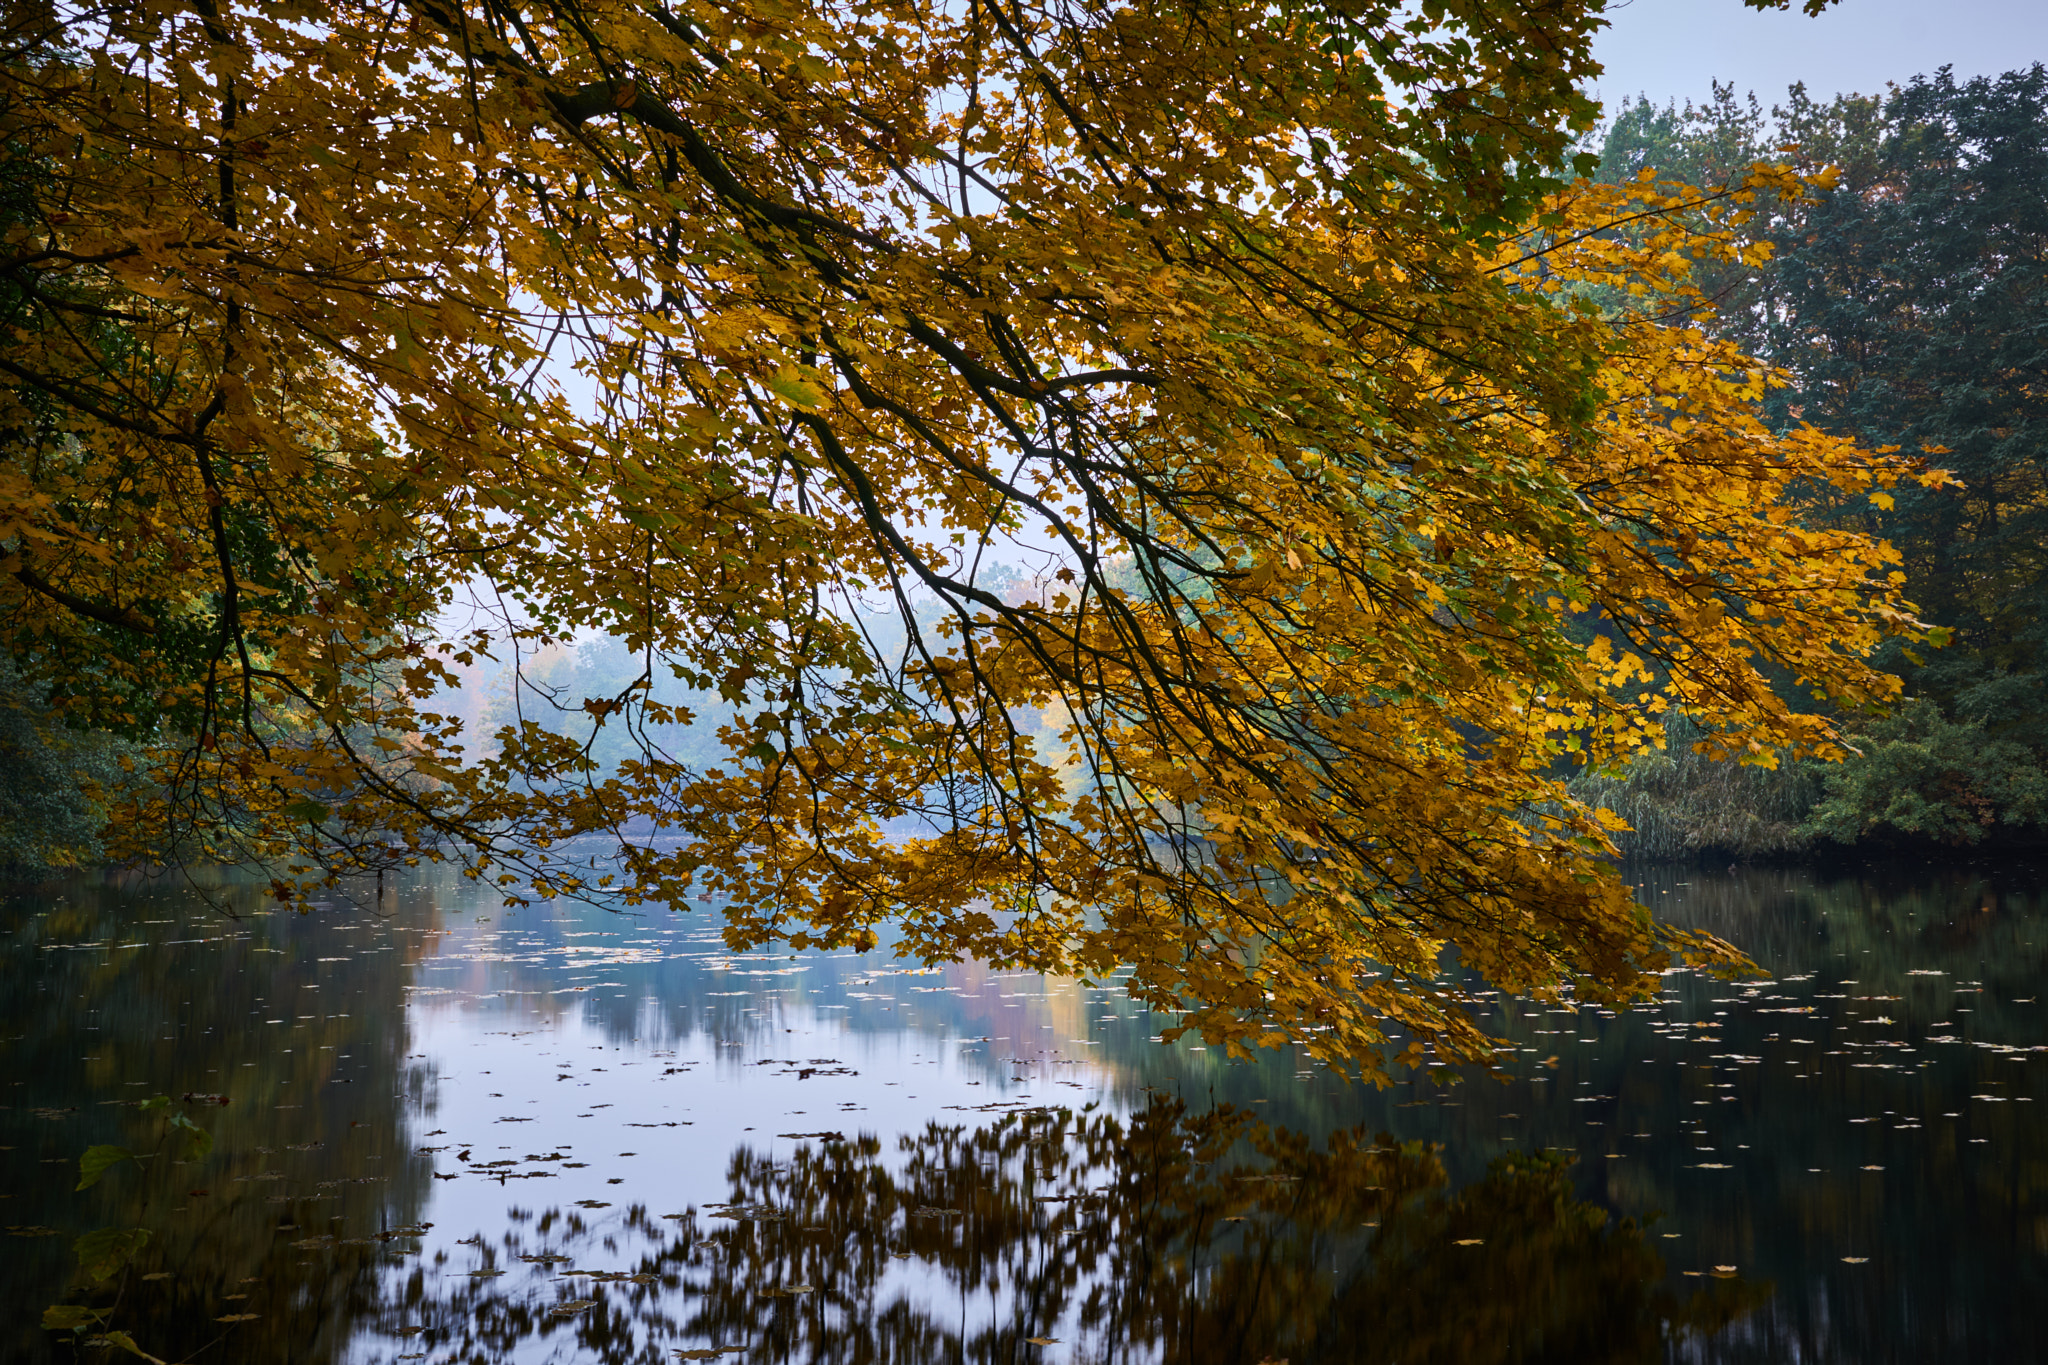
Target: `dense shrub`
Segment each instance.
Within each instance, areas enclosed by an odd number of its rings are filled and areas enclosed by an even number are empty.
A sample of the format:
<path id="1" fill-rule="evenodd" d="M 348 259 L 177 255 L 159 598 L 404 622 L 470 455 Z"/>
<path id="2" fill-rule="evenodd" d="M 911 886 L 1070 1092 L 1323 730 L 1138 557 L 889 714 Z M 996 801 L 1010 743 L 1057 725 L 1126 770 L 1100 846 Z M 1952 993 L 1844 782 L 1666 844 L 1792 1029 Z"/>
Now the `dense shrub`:
<path id="1" fill-rule="evenodd" d="M 0 660 L 0 877 L 12 880 L 38 879 L 65 869 L 93 865 L 101 859 L 104 812 L 96 795 L 123 779 L 115 739 L 102 734 L 69 729 L 23 681 L 10 664 Z"/>

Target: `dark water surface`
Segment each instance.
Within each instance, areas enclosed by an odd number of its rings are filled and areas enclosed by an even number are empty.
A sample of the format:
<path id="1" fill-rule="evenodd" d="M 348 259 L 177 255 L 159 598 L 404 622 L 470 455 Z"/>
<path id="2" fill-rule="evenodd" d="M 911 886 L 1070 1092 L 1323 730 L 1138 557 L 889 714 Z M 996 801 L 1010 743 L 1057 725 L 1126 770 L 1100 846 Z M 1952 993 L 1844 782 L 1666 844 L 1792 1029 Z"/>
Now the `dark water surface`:
<path id="1" fill-rule="evenodd" d="M 1110 989 L 965 966 L 922 972 L 876 956 L 729 954 L 707 916 L 621 917 L 557 906 L 511 912 L 453 881 L 410 886 L 381 917 L 339 902 L 308 917 L 265 912 L 250 888 L 217 889 L 233 920 L 176 883 L 81 878 L 0 905 L 0 1359 L 132 1361 L 93 1337 L 111 1330 L 167 1362 L 962 1362 L 2021 1361 L 2048 1358 L 2047 1006 L 2040 1003 L 2048 920 L 2030 872 L 1837 879 L 1797 873 L 1656 874 L 1643 891 L 1660 913 L 1737 941 L 1772 975 L 1735 984 L 1673 973 L 1659 1002 L 1622 1014 L 1489 998 L 1489 1020 L 1517 1045 L 1516 1079 L 1366 1090 L 1283 1055 L 1252 1066 L 1152 1041 L 1160 1024 Z M 74 1240 L 100 1229 L 149 1232 L 125 1268 L 83 1281 Z M 140 1153 L 80 1192 L 80 1155 L 98 1143 Z M 49 1332 L 37 1324 L 51 1304 L 103 1312 L 98 1328 Z M 178 1115 L 213 1138 L 199 1157 Z"/>

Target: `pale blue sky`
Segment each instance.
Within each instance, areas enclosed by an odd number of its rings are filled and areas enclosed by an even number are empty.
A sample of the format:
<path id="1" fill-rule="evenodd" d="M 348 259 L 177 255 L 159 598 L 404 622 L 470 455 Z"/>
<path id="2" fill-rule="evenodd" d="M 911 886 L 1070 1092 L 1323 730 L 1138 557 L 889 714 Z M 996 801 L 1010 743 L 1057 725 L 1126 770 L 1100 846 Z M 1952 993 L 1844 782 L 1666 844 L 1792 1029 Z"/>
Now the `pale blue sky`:
<path id="1" fill-rule="evenodd" d="M 1810 93 L 1820 98 L 1847 91 L 1876 94 L 1886 85 L 1952 63 L 1958 76 L 1991 75 L 2048 60 L 2048 0 L 1845 0 L 1819 17 L 1749 10 L 1738 0 L 1627 0 L 1608 11 L 1612 25 L 1595 43 L 1607 71 L 1592 88 L 1611 108 L 1622 96 L 1648 95 L 1655 103 L 1707 98 L 1711 80 L 1734 81 L 1739 93 L 1754 89 L 1768 108 L 1794 80 L 1805 80 Z"/>

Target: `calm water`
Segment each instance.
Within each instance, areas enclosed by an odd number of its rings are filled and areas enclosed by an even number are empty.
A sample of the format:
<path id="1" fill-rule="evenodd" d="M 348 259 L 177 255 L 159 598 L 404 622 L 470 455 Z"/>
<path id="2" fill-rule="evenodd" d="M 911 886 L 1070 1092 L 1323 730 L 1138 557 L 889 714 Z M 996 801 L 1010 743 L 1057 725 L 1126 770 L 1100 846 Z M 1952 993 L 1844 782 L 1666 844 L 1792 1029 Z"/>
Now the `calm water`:
<path id="1" fill-rule="evenodd" d="M 68 882 L 0 906 L 1 1355 L 12 1361 L 132 1359 L 36 1324 L 49 1304 L 88 1306 L 154 1356 L 199 1362 L 991 1362 L 1986 1361 L 2048 1356 L 2048 1111 L 2043 963 L 2048 920 L 2030 874 L 1854 880 L 1782 873 L 1660 874 L 1643 887 L 1655 908 L 1743 944 L 1772 975 L 1732 985 L 1675 972 L 1655 1005 L 1620 1014 L 1491 999 L 1489 1019 L 1517 1045 L 1516 1079 L 1364 1090 L 1283 1055 L 1254 1066 L 1152 1041 L 1161 1024 L 1108 989 L 965 966 L 921 972 L 880 957 L 729 954 L 708 917 L 503 908 L 452 882 L 409 886 L 379 915 L 340 902 L 308 917 L 267 914 L 246 888 L 209 893 L 129 879 Z M 124 1271 L 81 1289 L 72 1240 L 103 1227 L 152 1234 Z M 77 1192 L 80 1153 L 103 1142 L 149 1154 Z M 213 1135 L 211 1152 L 186 1161 L 178 1113 Z"/>

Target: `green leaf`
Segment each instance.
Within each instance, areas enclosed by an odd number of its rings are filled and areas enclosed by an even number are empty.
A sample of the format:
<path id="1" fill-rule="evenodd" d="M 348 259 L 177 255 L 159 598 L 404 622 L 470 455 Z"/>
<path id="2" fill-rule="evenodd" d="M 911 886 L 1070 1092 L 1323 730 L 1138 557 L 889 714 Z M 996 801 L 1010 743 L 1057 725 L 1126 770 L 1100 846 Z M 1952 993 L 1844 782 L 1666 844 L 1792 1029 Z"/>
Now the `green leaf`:
<path id="1" fill-rule="evenodd" d="M 793 406 L 807 410 L 813 410 L 824 402 L 823 394 L 789 370 L 768 379 L 766 387 Z"/>
<path id="2" fill-rule="evenodd" d="M 52 1305 L 43 1310 L 41 1326 L 49 1330 L 81 1330 L 94 1324 L 104 1316 L 103 1312 L 78 1305 Z"/>
<path id="3" fill-rule="evenodd" d="M 142 1112 L 150 1112 L 169 1107 L 172 1102 L 168 1096 L 160 1095 L 140 1102 L 137 1106 Z"/>
<path id="4" fill-rule="evenodd" d="M 130 1335 L 123 1331 L 108 1331 L 99 1339 L 107 1345 L 120 1348 L 154 1365 L 167 1365 L 162 1359 L 144 1351 L 135 1343 Z"/>
<path id="5" fill-rule="evenodd" d="M 80 1236 L 73 1245 L 79 1259 L 81 1274 L 96 1282 L 105 1281 L 121 1270 L 149 1241 L 151 1234 L 149 1229 L 102 1229 Z"/>
<path id="6" fill-rule="evenodd" d="M 283 812 L 287 815 L 311 824 L 319 824 L 325 822 L 332 814 L 331 807 L 309 798 L 301 798 L 290 803 L 283 807 Z"/>
<path id="7" fill-rule="evenodd" d="M 192 1122 L 185 1114 L 176 1114 L 170 1120 L 170 1125 L 178 1131 L 183 1143 L 177 1160 L 190 1161 L 197 1160 L 207 1155 L 212 1150 L 213 1140 L 211 1133 Z"/>
<path id="8" fill-rule="evenodd" d="M 135 1154 L 119 1146 L 107 1144 L 90 1146 L 80 1158 L 80 1179 L 74 1190 L 84 1190 L 98 1183 L 108 1169 L 121 1162 L 135 1160 Z"/>

